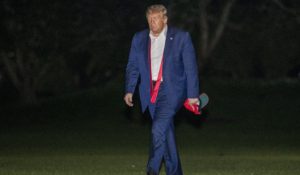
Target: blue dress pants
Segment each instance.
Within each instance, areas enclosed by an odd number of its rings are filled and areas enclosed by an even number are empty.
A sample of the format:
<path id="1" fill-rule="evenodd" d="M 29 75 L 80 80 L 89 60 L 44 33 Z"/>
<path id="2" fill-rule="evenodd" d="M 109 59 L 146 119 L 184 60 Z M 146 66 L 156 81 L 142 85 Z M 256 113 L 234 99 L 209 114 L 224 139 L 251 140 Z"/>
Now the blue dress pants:
<path id="1" fill-rule="evenodd" d="M 158 175 L 163 159 L 165 163 L 166 175 L 182 175 L 181 163 L 179 157 L 176 146 L 174 131 L 174 118 L 176 111 L 169 105 L 167 101 L 165 89 L 163 83 L 162 83 L 160 87 L 156 103 L 149 106 L 149 110 L 152 118 L 151 140 L 151 144 L 149 158 L 147 166 L 147 172 L 150 174 Z"/>

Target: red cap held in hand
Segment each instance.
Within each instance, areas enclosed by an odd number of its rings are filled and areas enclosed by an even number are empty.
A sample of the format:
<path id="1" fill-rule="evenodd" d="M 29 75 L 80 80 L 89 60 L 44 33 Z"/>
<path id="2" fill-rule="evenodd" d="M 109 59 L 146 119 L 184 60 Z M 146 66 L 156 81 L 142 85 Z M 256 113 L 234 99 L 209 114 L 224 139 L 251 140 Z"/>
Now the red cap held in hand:
<path id="1" fill-rule="evenodd" d="M 189 99 L 187 99 L 184 103 L 184 107 L 188 110 L 192 112 L 197 115 L 201 115 L 201 109 L 205 107 L 208 103 L 209 102 L 209 98 L 207 94 L 206 93 L 202 93 L 199 97 L 199 103 L 191 105 L 189 102 Z"/>
<path id="2" fill-rule="evenodd" d="M 200 115 L 201 113 L 201 111 L 199 109 L 199 104 L 191 104 L 193 105 L 189 104 L 189 100 L 187 99 L 184 103 L 184 107 L 188 110 L 192 112 L 197 115 Z"/>

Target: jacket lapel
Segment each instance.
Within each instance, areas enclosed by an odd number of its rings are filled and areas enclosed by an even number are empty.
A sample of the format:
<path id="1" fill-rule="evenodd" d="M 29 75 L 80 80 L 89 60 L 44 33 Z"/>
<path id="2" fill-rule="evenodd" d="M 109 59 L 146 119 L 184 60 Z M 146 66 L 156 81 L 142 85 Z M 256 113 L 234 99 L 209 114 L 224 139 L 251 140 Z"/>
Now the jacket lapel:
<path id="1" fill-rule="evenodd" d="M 164 63 L 168 63 L 167 62 L 170 58 L 169 59 L 171 52 L 172 48 L 174 41 L 173 43 L 174 37 L 174 33 L 172 28 L 170 27 L 168 27 L 166 39 L 165 43 L 164 54 Z M 167 64 L 164 64 L 163 67 L 163 69 L 164 71 Z"/>
<path id="2" fill-rule="evenodd" d="M 147 72 L 149 73 L 149 67 L 150 69 L 149 64 L 149 57 L 148 59 L 149 55 L 149 31 L 148 29 L 146 33 L 145 31 L 145 35 L 142 37 L 144 37 L 143 42 L 144 40 L 143 44 L 142 49 L 144 52 L 144 61 Z"/>

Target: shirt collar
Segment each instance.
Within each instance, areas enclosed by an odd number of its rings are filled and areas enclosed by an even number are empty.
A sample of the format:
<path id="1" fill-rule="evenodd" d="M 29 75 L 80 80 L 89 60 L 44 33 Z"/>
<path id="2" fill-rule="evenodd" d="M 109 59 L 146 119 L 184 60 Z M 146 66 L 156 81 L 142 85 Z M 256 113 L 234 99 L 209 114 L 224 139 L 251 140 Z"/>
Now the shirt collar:
<path id="1" fill-rule="evenodd" d="M 153 35 L 151 31 L 150 30 L 149 35 L 151 39 L 158 38 L 162 36 L 166 37 L 167 33 L 168 27 L 166 24 L 162 31 L 157 37 Z"/>

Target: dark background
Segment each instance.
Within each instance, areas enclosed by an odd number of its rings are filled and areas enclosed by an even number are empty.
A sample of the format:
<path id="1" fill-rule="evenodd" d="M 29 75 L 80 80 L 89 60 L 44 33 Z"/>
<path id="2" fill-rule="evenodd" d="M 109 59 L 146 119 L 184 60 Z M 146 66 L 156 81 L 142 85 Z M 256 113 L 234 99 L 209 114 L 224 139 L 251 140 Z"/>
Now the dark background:
<path id="1" fill-rule="evenodd" d="M 131 39 L 134 33 L 147 27 L 145 16 L 145 9 L 149 4 L 162 3 L 169 8 L 169 24 L 176 27 L 187 30 L 191 33 L 197 53 L 201 79 L 211 79 L 215 78 L 240 80 L 259 79 L 268 81 L 292 79 L 298 81 L 300 69 L 299 48 L 300 15 L 299 11 L 300 5 L 298 0 L 254 0 L 250 1 L 236 0 L 223 1 L 219 0 L 167 0 L 163 1 L 103 0 L 99 1 L 95 0 L 34 1 L 26 0 L 3 0 L 0 5 L 1 21 L 0 33 L 1 37 L 0 46 L 0 104 L 17 103 L 33 104 L 46 97 L 59 96 L 95 87 L 100 87 L 111 81 L 124 75 Z M 125 87 L 120 83 L 120 88 Z"/>
<path id="2" fill-rule="evenodd" d="M 190 32 L 197 55 L 201 92 L 206 92 L 211 100 L 200 116 L 194 115 L 183 108 L 178 113 L 175 119 L 177 141 L 185 174 L 204 174 L 208 175 L 223 174 L 256 174 L 271 175 L 275 174 L 296 175 L 300 174 L 300 92 L 300 0 L 167 0 L 161 1 L 139 0 L 56 0 L 49 1 L 33 0 L 0 0 L 0 174 L 58 174 L 102 174 L 131 175 L 144 174 L 147 161 L 151 121 L 147 115 L 141 114 L 137 96 L 135 96 L 133 109 L 128 107 L 123 102 L 125 73 L 132 36 L 136 32 L 147 28 L 145 10 L 148 5 L 155 3 L 163 3 L 168 7 L 169 25 L 183 29 Z"/>

